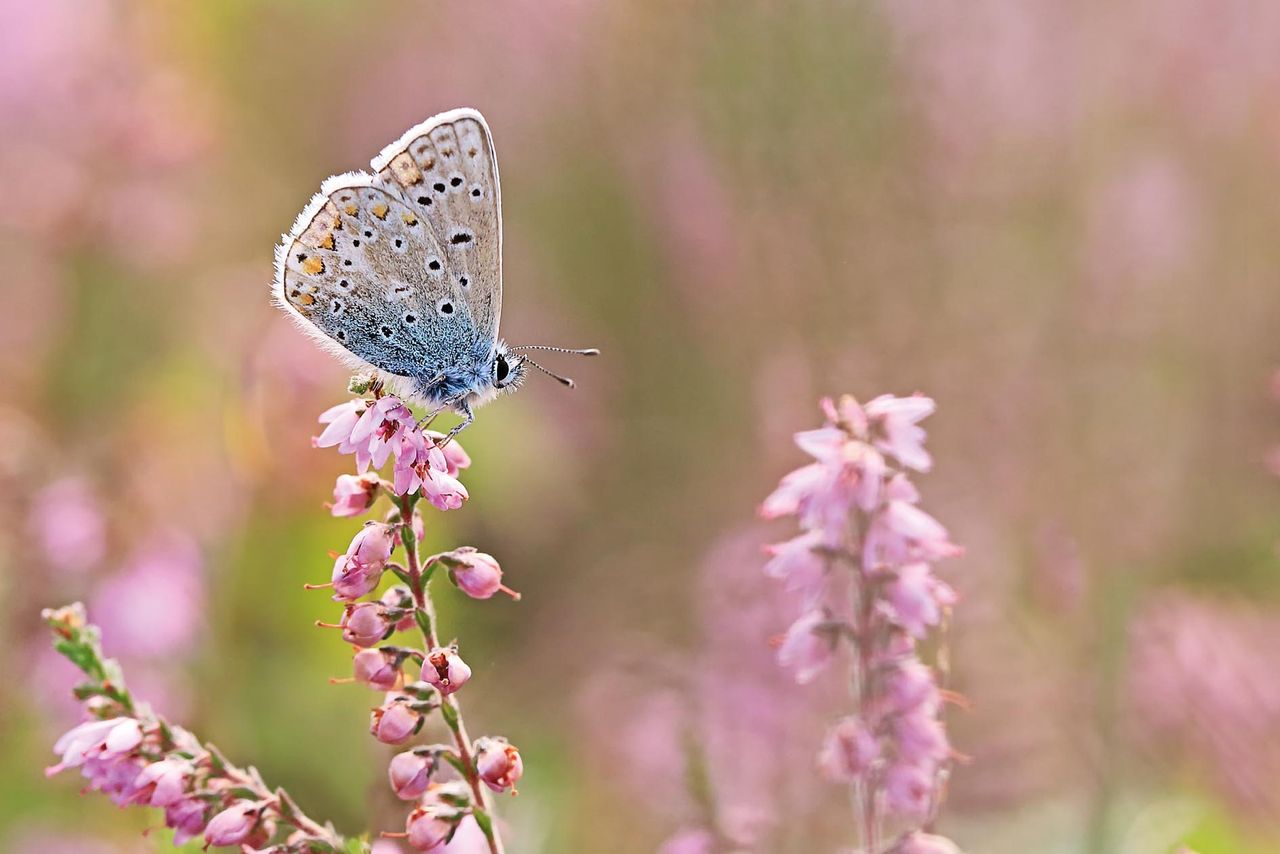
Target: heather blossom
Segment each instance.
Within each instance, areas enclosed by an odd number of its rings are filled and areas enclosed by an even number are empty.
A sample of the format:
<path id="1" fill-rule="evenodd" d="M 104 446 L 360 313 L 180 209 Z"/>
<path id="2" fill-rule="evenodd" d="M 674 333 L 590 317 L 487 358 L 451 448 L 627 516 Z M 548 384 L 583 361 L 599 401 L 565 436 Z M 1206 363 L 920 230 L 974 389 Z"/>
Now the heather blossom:
<path id="1" fill-rule="evenodd" d="M 934 574 L 933 562 L 961 553 L 942 524 L 918 506 L 920 498 L 909 473 L 929 471 L 934 461 L 924 447 L 925 433 L 918 423 L 936 409 L 932 400 L 919 395 L 902 398 L 884 395 L 862 405 L 850 397 L 821 402 L 827 424 L 795 435 L 796 445 L 814 461 L 785 476 L 760 507 L 764 518 L 796 517 L 801 535 L 767 548 L 766 574 L 783 582 L 787 590 L 801 593 L 807 607 L 781 638 L 776 658 L 801 686 L 814 680 L 832 664 L 842 647 L 849 651 L 851 691 L 857 711 L 831 726 L 819 752 L 818 766 L 828 780 L 852 786 L 861 851 L 871 854 L 948 854 L 959 850 L 950 841 L 921 831 L 932 824 L 941 803 L 953 754 L 942 719 L 944 696 L 934 671 L 920 659 L 915 643 L 944 628 L 957 594 Z M 837 602 L 837 592 L 851 590 L 848 602 Z"/>
<path id="2" fill-rule="evenodd" d="M 410 408 L 372 383 L 353 385 L 355 393 L 373 392 L 327 410 L 320 418 L 324 428 L 313 444 L 355 456 L 356 472 L 338 476 L 329 513 L 342 519 L 370 512 L 384 496 L 392 505 L 382 518 L 365 521 L 342 554 L 335 554 L 330 581 L 306 586 L 329 588 L 342 609 L 338 623 L 317 623 L 338 630 L 354 648 L 351 677 L 332 682 L 357 682 L 382 693 L 382 703 L 370 711 L 369 734 L 384 744 L 408 745 L 437 713 L 453 743 L 406 748 L 391 761 L 387 777 L 396 796 L 412 803 L 402 832 L 380 831 L 383 837 L 404 839 L 414 850 L 437 850 L 463 828 L 470 843 L 500 854 L 504 847 L 492 813 L 491 792 L 513 791 L 524 770 L 518 749 L 494 735 L 471 740 L 456 695 L 474 675 L 455 642 L 442 643 L 427 582 L 439 572 L 471 599 L 489 599 L 499 592 L 520 598 L 502 583 L 502 570 L 494 557 L 467 546 L 430 557 L 418 554 L 426 523 L 420 510 L 426 503 L 440 510 L 458 509 L 470 496 L 458 478 L 472 461 L 457 442 L 421 428 Z M 331 826 L 306 817 L 282 789 L 269 789 L 254 770 L 234 767 L 214 749 L 133 699 L 116 664 L 102 656 L 97 634 L 79 605 L 44 613 L 61 651 L 91 678 L 76 690 L 92 717 L 64 734 L 54 746 L 59 758 L 48 774 L 78 767 L 92 788 L 120 803 L 160 807 L 178 845 L 202 834 L 206 844 L 282 854 L 369 850 L 369 845 L 340 837 Z M 377 594 L 388 573 L 401 582 Z M 389 466 L 389 480 L 379 472 Z"/>

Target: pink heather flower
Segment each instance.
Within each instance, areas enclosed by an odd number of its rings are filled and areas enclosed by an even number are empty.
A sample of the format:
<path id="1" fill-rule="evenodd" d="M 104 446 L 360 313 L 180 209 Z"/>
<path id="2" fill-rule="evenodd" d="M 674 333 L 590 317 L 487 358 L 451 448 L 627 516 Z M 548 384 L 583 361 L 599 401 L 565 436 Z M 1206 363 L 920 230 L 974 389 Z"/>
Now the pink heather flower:
<path id="1" fill-rule="evenodd" d="M 917 830 L 900 837 L 889 851 L 889 854 L 962 854 L 961 849 L 952 841 L 943 837 Z"/>
<path id="2" fill-rule="evenodd" d="M 893 710 L 898 713 L 905 713 L 922 706 L 935 711 L 940 703 L 940 695 L 932 673 L 929 668 L 917 659 L 907 658 L 896 663 L 890 672 L 884 676 L 885 684 L 885 694 Z"/>
<path id="3" fill-rule="evenodd" d="M 444 457 L 445 470 L 450 476 L 457 477 L 460 471 L 470 467 L 471 459 L 456 438 L 441 449 Z M 445 434 L 433 431 L 427 431 L 426 436 L 437 444 L 445 438 Z"/>
<path id="4" fill-rule="evenodd" d="M 166 807 L 177 803 L 185 798 L 187 782 L 195 770 L 190 760 L 174 757 L 168 757 L 146 766 L 134 781 L 141 799 L 153 806 Z"/>
<path id="5" fill-rule="evenodd" d="M 353 602 L 372 592 L 380 584 L 385 565 L 364 566 L 352 560 L 349 556 L 344 554 L 336 558 L 331 580 L 334 593 L 333 597 L 334 601 Z"/>
<path id="6" fill-rule="evenodd" d="M 915 637 L 922 638 L 926 636 L 929 627 L 938 625 L 942 616 L 942 609 L 955 603 L 956 599 L 955 593 L 948 585 L 934 577 L 930 566 L 925 563 L 914 563 L 901 567 L 897 572 L 896 577 L 885 589 L 884 613 L 896 624 Z"/>
<path id="7" fill-rule="evenodd" d="M 819 767 L 827 778 L 834 782 L 849 783 L 863 776 L 879 756 L 879 746 L 877 740 L 861 719 L 851 716 L 838 721 L 828 732 L 819 757 Z"/>
<path id="8" fill-rule="evenodd" d="M 119 755 L 104 759 L 89 757 L 82 765 L 82 774 L 88 781 L 88 789 L 100 791 L 108 796 L 117 806 L 125 806 L 136 802 L 140 797 L 136 781 L 145 764 L 144 760 L 128 755 Z"/>
<path id="9" fill-rule="evenodd" d="M 921 471 L 928 471 L 932 464 L 932 458 L 924 448 L 925 431 L 916 423 L 935 412 L 936 406 L 932 399 L 919 395 L 899 399 L 891 395 L 881 395 L 865 405 L 865 412 L 873 428 L 878 426 L 881 435 L 875 439 L 875 445 L 879 450 L 896 458 L 903 466 Z"/>
<path id="10" fill-rule="evenodd" d="M 395 745 L 400 744 L 409 739 L 417 730 L 421 724 L 423 717 L 421 713 L 411 708 L 408 699 L 399 695 L 389 694 L 383 705 L 373 710 L 371 714 L 370 732 L 382 743 Z"/>
<path id="11" fill-rule="evenodd" d="M 357 564 L 364 567 L 382 566 L 389 560 L 396 542 L 395 527 L 386 523 L 370 521 L 366 523 L 353 539 L 345 555 Z"/>
<path id="12" fill-rule="evenodd" d="M 818 630 L 819 626 L 829 621 L 828 615 L 821 610 L 815 609 L 807 612 L 797 619 L 787 631 L 777 652 L 777 659 L 780 665 L 793 671 L 796 682 L 803 685 L 809 682 L 829 664 L 833 656 L 835 647 L 834 638 L 830 633 Z"/>
<path id="13" fill-rule="evenodd" d="M 33 498 L 30 519 L 30 528 L 46 559 L 57 569 L 78 574 L 97 563 L 102 558 L 106 548 L 106 525 L 100 505 L 88 483 L 79 477 L 69 476 L 50 483 Z"/>
<path id="14" fill-rule="evenodd" d="M 716 850 L 716 840 L 714 834 L 704 829 L 684 829 L 667 839 L 658 850 L 658 854 L 713 854 Z"/>
<path id="15" fill-rule="evenodd" d="M 928 809 L 935 784 L 934 774 L 929 770 L 911 763 L 894 763 L 885 774 L 884 789 L 886 805 L 891 812 L 904 816 L 917 816 L 924 815 Z"/>
<path id="16" fill-rule="evenodd" d="M 407 612 L 395 625 L 396 631 L 410 631 L 416 626 L 413 612 L 415 605 L 412 594 L 406 586 L 398 585 L 390 588 L 381 596 L 380 601 L 385 609 L 393 611 L 403 610 Z"/>
<path id="17" fill-rule="evenodd" d="M 373 689 L 385 692 L 399 688 L 403 680 L 401 666 L 403 659 L 399 653 L 378 649 L 362 649 L 353 656 L 353 671 L 355 680 Z"/>
<path id="18" fill-rule="evenodd" d="M 51 776 L 66 768 L 79 767 L 90 759 L 103 761 L 113 759 L 129 753 L 142 742 L 142 729 L 136 719 L 125 717 L 85 722 L 73 728 L 58 739 L 54 746 L 54 752 L 61 755 L 61 762 L 46 769 L 46 774 Z"/>
<path id="19" fill-rule="evenodd" d="M 379 602 L 361 602 L 347 605 L 341 623 L 343 639 L 357 646 L 366 648 L 374 646 L 383 640 L 391 629 L 391 625 L 385 614 L 384 606 Z"/>
<path id="20" fill-rule="evenodd" d="M 906 762 L 930 766 L 945 760 L 951 751 L 943 725 L 936 717 L 934 708 L 918 707 L 910 712 L 894 719 L 893 730 L 899 764 Z"/>
<path id="21" fill-rule="evenodd" d="M 799 432 L 794 435 L 794 442 L 800 449 L 822 463 L 838 465 L 843 461 L 844 447 L 850 438 L 848 433 L 834 425 L 821 428 Z"/>
<path id="22" fill-rule="evenodd" d="M 779 485 L 764 501 L 760 508 L 760 515 L 767 520 L 799 513 L 802 507 L 814 496 L 828 491 L 832 480 L 831 469 L 821 463 L 814 463 L 791 472 L 784 476 Z"/>
<path id="23" fill-rule="evenodd" d="M 444 471 L 429 467 L 424 470 L 425 474 L 421 481 L 421 488 L 424 495 L 435 508 L 444 511 L 457 509 L 461 507 L 469 497 L 468 491 L 456 478 Z"/>
<path id="24" fill-rule="evenodd" d="M 204 832 L 207 843 L 213 846 L 228 846 L 239 845 L 247 840 L 258 824 L 263 805 L 257 802 L 244 801 L 236 803 L 213 816 L 209 821 Z"/>
<path id="25" fill-rule="evenodd" d="M 339 476 L 335 484 L 333 503 L 327 506 L 334 517 L 348 517 L 360 515 L 369 510 L 376 498 L 379 481 L 377 475 L 371 472 L 360 475 L 343 474 Z"/>
<path id="26" fill-rule="evenodd" d="M 502 570 L 494 557 L 470 547 L 463 547 L 433 558 L 442 560 L 449 569 L 450 579 L 465 593 L 475 599 L 488 599 L 501 590 L 518 599 L 519 595 L 502 585 Z"/>
<path id="27" fill-rule="evenodd" d="M 433 805 L 418 807 L 409 814 L 406 824 L 407 840 L 411 847 L 419 851 L 427 851 L 441 845 L 447 840 L 454 828 L 454 822 L 438 807 Z"/>
<path id="28" fill-rule="evenodd" d="M 958 554 L 961 550 L 950 542 L 946 529 L 931 516 L 911 503 L 895 500 L 886 503 L 885 508 L 875 515 L 865 538 L 863 553 L 864 564 L 868 569 L 886 565 L 895 566 L 914 561 L 931 561 Z"/>
<path id="29" fill-rule="evenodd" d="M 427 790 L 435 764 L 430 757 L 411 751 L 407 751 L 394 756 L 388 767 L 388 774 L 391 787 L 399 799 L 410 801 L 419 799 Z"/>
<path id="30" fill-rule="evenodd" d="M 203 800 L 193 797 L 174 802 L 165 807 L 165 824 L 174 830 L 173 845 L 179 846 L 202 834 L 206 826 L 207 806 Z"/>
<path id="31" fill-rule="evenodd" d="M 476 745 L 476 768 L 480 777 L 491 790 L 500 792 L 510 789 L 515 794 L 515 785 L 523 774 L 523 764 L 518 749 L 501 739 L 489 738 L 478 741 Z"/>
<path id="32" fill-rule="evenodd" d="M 808 603 L 816 602 L 824 587 L 826 571 L 826 560 L 814 550 L 825 544 L 821 532 L 811 531 L 785 542 L 767 546 L 766 551 L 772 557 L 763 569 L 766 575 L 784 581 L 785 590 L 800 593 Z"/>
<path id="33" fill-rule="evenodd" d="M 461 658 L 453 647 L 433 649 L 428 655 L 421 669 L 421 678 L 436 688 L 444 695 L 452 694 L 461 688 L 471 677 L 471 669 Z"/>
<path id="34" fill-rule="evenodd" d="M 363 473 L 368 469 L 371 459 L 367 445 L 352 441 L 352 432 L 368 408 L 369 402 L 361 399 L 355 399 L 330 408 L 320 415 L 318 421 L 328 425 L 320 436 L 312 440 L 315 447 L 323 448 L 337 446 L 340 453 L 356 455 L 357 471 Z"/>

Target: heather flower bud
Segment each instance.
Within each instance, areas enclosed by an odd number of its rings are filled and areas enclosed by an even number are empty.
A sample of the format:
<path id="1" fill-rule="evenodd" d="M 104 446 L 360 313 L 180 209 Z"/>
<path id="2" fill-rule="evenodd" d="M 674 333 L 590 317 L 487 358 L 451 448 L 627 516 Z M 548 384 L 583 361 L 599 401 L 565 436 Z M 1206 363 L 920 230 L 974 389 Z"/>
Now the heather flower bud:
<path id="1" fill-rule="evenodd" d="M 143 736 L 141 728 L 137 720 L 125 716 L 111 719 L 85 722 L 73 728 L 58 739 L 54 746 L 54 752 L 61 755 L 61 762 L 46 769 L 46 775 L 51 776 L 66 768 L 78 767 L 90 760 L 108 761 L 129 753 L 141 743 Z"/>
<path id="2" fill-rule="evenodd" d="M 366 567 L 384 565 L 389 560 L 396 542 L 396 532 L 394 527 L 386 523 L 370 521 L 366 523 L 353 539 L 346 553 L 349 558 L 358 565 Z"/>
<path id="3" fill-rule="evenodd" d="M 902 714 L 922 706 L 935 710 L 940 700 L 940 695 L 931 670 L 917 659 L 908 658 L 894 664 L 892 668 L 885 677 L 885 693 L 893 711 Z"/>
<path id="4" fill-rule="evenodd" d="M 502 570 L 494 558 L 471 547 L 463 547 L 435 557 L 433 561 L 440 561 L 448 568 L 450 579 L 466 594 L 477 599 L 488 599 L 501 590 L 514 598 L 518 599 L 520 595 L 502 585 Z"/>
<path id="5" fill-rule="evenodd" d="M 862 720 L 851 716 L 840 720 L 827 734 L 819 759 L 819 766 L 827 778 L 834 782 L 848 783 L 860 778 L 869 770 L 879 753 L 879 746 L 875 737 Z"/>
<path id="6" fill-rule="evenodd" d="M 407 840 L 410 846 L 419 851 L 428 851 L 446 842 L 452 834 L 457 821 L 452 811 L 433 805 L 429 806 L 420 806 L 409 814 L 406 824 Z"/>
<path id="7" fill-rule="evenodd" d="M 396 631 L 409 631 L 413 629 L 415 624 L 413 611 L 415 607 L 413 596 L 407 587 L 397 585 L 385 591 L 380 600 L 386 610 L 386 614 L 389 619 L 398 619 L 395 625 Z"/>
<path id="8" fill-rule="evenodd" d="M 927 811 L 935 783 L 934 776 L 930 770 L 910 763 L 900 762 L 890 767 L 885 776 L 884 787 L 886 805 L 891 812 L 905 816 L 922 816 Z"/>
<path id="9" fill-rule="evenodd" d="M 327 506 L 334 517 L 347 517 L 356 516 L 368 511 L 376 499 L 379 482 L 377 473 L 368 472 L 362 475 L 343 474 L 338 477 L 335 484 L 333 503 Z"/>
<path id="10" fill-rule="evenodd" d="M 386 703 L 371 712 L 370 732 L 380 741 L 387 744 L 400 744 L 407 740 L 420 728 L 423 718 L 422 714 L 412 707 L 408 698 L 401 695 L 388 695 Z"/>
<path id="11" fill-rule="evenodd" d="M 943 609 L 956 601 L 956 595 L 948 585 L 934 577 L 928 564 L 922 563 L 912 563 L 900 568 L 885 592 L 887 606 L 884 610 L 893 622 L 917 638 L 924 638 L 930 626 L 936 626 L 942 618 Z"/>
<path id="12" fill-rule="evenodd" d="M 415 750 L 397 754 L 391 761 L 388 768 L 388 775 L 390 784 L 397 797 L 403 800 L 416 800 L 426 792 L 432 776 L 438 764 L 438 754 L 430 751 L 419 751 Z"/>
<path id="13" fill-rule="evenodd" d="M 213 846 L 226 846 L 239 845 L 247 840 L 258 824 L 264 805 L 257 802 L 244 801 L 236 803 L 215 815 L 209 822 L 204 832 L 207 843 Z"/>
<path id="14" fill-rule="evenodd" d="M 189 760 L 170 757 L 148 764 L 136 778 L 133 784 L 138 790 L 138 800 L 144 800 L 152 806 L 168 806 L 177 802 L 184 798 L 187 781 L 195 769 Z"/>
<path id="15" fill-rule="evenodd" d="M 495 738 L 484 738 L 476 742 L 476 768 L 480 777 L 492 791 L 500 792 L 510 789 L 515 793 L 515 785 L 523 774 L 523 763 L 518 750 L 503 739 Z"/>
<path id="16" fill-rule="evenodd" d="M 370 602 L 361 602 L 347 605 L 341 622 L 343 639 L 350 643 L 362 647 L 372 647 L 384 639 L 392 627 L 383 607 L 380 603 Z"/>
<path id="17" fill-rule="evenodd" d="M 390 691 L 399 687 L 403 680 L 401 666 L 405 657 L 403 653 L 389 650 L 371 648 L 359 650 L 353 658 L 353 672 L 355 680 L 379 691 Z"/>
<path id="18" fill-rule="evenodd" d="M 432 649 L 421 668 L 421 678 L 434 687 L 443 695 L 449 695 L 460 689 L 471 678 L 471 669 L 461 658 L 454 647 Z"/>
<path id="19" fill-rule="evenodd" d="M 888 854 L 962 854 L 961 849 L 952 841 L 943 837 L 921 831 L 913 831 L 903 836 L 894 843 Z"/>
<path id="20" fill-rule="evenodd" d="M 193 797 L 174 802 L 165 807 L 165 825 L 174 830 L 173 845 L 179 846 L 202 834 L 206 826 L 207 806 L 202 800 Z"/>
<path id="21" fill-rule="evenodd" d="M 331 580 L 334 591 L 334 600 L 350 602 L 357 600 L 373 591 L 379 584 L 385 565 L 363 566 L 354 561 L 347 555 L 339 555 L 336 560 Z"/>
<path id="22" fill-rule="evenodd" d="M 810 610 L 797 619 L 787 631 L 777 652 L 777 659 L 780 665 L 793 671 L 797 684 L 807 684 L 830 663 L 834 652 L 834 637 L 832 633 L 823 629 L 823 625 L 830 620 L 822 610 Z"/>

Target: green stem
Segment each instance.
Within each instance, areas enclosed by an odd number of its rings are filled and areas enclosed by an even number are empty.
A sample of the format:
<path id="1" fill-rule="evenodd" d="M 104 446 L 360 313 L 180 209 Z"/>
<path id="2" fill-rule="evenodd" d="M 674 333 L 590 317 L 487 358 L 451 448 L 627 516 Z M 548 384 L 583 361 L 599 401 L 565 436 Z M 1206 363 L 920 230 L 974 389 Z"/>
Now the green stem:
<path id="1" fill-rule="evenodd" d="M 467 732 L 456 694 L 442 696 L 441 713 L 453 736 L 465 777 L 473 796 L 473 812 L 478 824 L 485 835 L 491 854 L 504 854 L 502 839 L 490 818 L 492 807 L 487 790 L 479 777 L 471 748 L 472 742 Z M 438 621 L 428 588 L 429 572 L 424 573 L 418 553 L 418 538 L 413 526 L 413 511 L 418 495 L 406 495 L 399 498 L 397 502 L 401 512 L 401 539 L 404 545 L 411 592 L 415 602 L 415 620 L 422 634 L 428 652 L 440 646 L 438 635 Z"/>

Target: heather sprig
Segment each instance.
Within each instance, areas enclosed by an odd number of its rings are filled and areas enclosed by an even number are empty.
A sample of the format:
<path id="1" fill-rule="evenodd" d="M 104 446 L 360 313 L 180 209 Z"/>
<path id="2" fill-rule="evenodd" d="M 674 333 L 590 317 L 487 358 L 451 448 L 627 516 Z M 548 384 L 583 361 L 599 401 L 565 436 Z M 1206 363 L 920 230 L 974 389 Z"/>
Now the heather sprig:
<path id="1" fill-rule="evenodd" d="M 391 760 L 387 778 L 396 797 L 412 802 L 402 832 L 381 832 L 384 837 L 402 838 L 417 851 L 437 850 L 465 826 L 479 829 L 490 854 L 502 854 L 503 843 L 494 819 L 490 792 L 513 792 L 524 770 L 519 750 L 500 736 L 470 737 L 457 695 L 473 676 L 456 640 L 446 640 L 440 630 L 428 583 L 440 573 L 471 598 L 486 600 L 501 592 L 520 598 L 502 583 L 502 570 L 494 557 L 467 546 L 431 556 L 420 555 L 424 503 L 442 511 L 460 508 L 470 495 L 457 477 L 472 462 L 460 445 L 420 426 L 409 407 L 371 383 L 351 389 L 362 396 L 322 413 L 323 432 L 313 443 L 355 455 L 357 472 L 338 477 L 329 511 L 336 517 L 354 517 L 370 511 L 382 495 L 392 504 L 382 520 L 367 520 L 342 554 L 335 554 L 330 581 L 307 588 L 328 588 L 342 609 L 337 622 L 317 625 L 340 629 L 342 640 L 353 645 L 352 677 L 331 681 L 360 683 L 383 695 L 370 714 L 369 733 L 380 742 L 406 748 Z M 79 767 L 93 789 L 105 792 L 118 804 L 161 807 L 177 845 L 202 834 L 207 845 L 237 846 L 246 851 L 292 854 L 369 850 L 364 840 L 343 840 L 332 827 L 307 817 L 282 789 L 270 790 L 254 769 L 234 767 L 211 746 L 160 717 L 129 693 L 117 662 L 103 657 L 97 629 L 87 623 L 83 607 L 78 604 L 44 614 L 56 637 L 56 648 L 90 677 L 74 691 L 92 717 L 63 735 L 54 746 L 61 759 L 48 773 Z M 453 743 L 410 746 L 430 718 L 439 715 Z M 388 571 L 400 582 L 377 594 Z M 377 472 L 389 466 L 390 480 Z"/>
<path id="2" fill-rule="evenodd" d="M 356 645 L 352 679 L 384 694 L 383 702 L 371 712 L 370 733 L 382 743 L 407 744 L 437 714 L 451 734 L 452 744 L 409 749 L 393 758 L 388 776 L 396 796 L 415 801 L 403 833 L 382 833 L 403 838 L 416 850 L 427 850 L 450 839 L 468 815 L 480 826 L 492 854 L 504 850 L 488 790 L 513 792 L 524 768 L 517 748 L 492 735 L 473 741 L 468 732 L 457 695 L 474 673 L 462 657 L 457 640 L 444 640 L 429 589 L 430 580 L 440 572 L 471 598 L 488 599 L 499 591 L 520 598 L 502 583 L 502 569 L 493 557 L 468 546 L 426 557 L 419 552 L 425 526 L 421 512 L 424 502 L 443 512 L 461 507 L 470 496 L 458 477 L 472 462 L 458 443 L 423 428 L 408 407 L 376 386 L 352 385 L 355 393 L 372 392 L 326 411 L 319 419 L 327 427 L 314 441 L 316 447 L 334 447 L 356 458 L 356 474 L 339 476 L 330 513 L 348 518 L 370 511 L 381 493 L 392 503 L 383 521 L 367 521 L 335 563 L 330 583 L 311 587 L 330 587 L 343 609 L 338 624 L 319 624 L 341 628 L 344 639 Z M 370 599 L 387 571 L 400 581 L 376 599 Z M 396 633 L 417 633 L 421 643 L 405 645 L 389 643 Z M 388 481 L 377 476 L 375 471 L 389 463 L 393 473 Z M 391 560 L 398 548 L 403 554 L 403 563 Z"/>
<path id="3" fill-rule="evenodd" d="M 933 562 L 960 553 L 941 524 L 918 506 L 921 497 L 909 477 L 933 466 L 919 422 L 935 411 L 933 400 L 919 395 L 903 398 L 884 395 L 862 405 L 849 396 L 821 402 L 827 424 L 795 435 L 796 445 L 814 461 L 787 475 L 760 508 L 764 518 L 795 516 L 803 532 L 799 536 L 770 547 L 766 572 L 802 597 L 806 607 L 781 639 L 776 659 L 802 685 L 819 677 L 845 648 L 849 653 L 849 677 L 854 710 L 829 728 L 817 764 L 827 779 L 849 785 L 864 854 L 943 854 L 959 850 L 947 839 L 926 832 L 935 821 L 955 754 L 946 735 L 942 714 L 945 702 L 956 697 L 939 686 L 939 670 L 923 663 L 917 642 L 944 631 L 956 594 L 933 573 Z"/>
<path id="4" fill-rule="evenodd" d="M 163 808 L 165 825 L 173 829 L 175 845 L 201 835 L 212 845 L 247 845 L 276 854 L 319 854 L 352 850 L 330 825 L 317 822 L 303 813 L 283 789 L 271 789 L 253 767 L 241 768 L 230 763 L 214 746 L 201 742 L 195 735 L 155 714 L 148 705 L 132 697 L 117 661 L 104 657 L 97 628 L 88 623 L 83 605 L 76 603 L 62 608 L 45 610 L 42 615 L 55 636 L 55 647 L 89 678 L 74 690 L 92 718 L 67 731 L 54 745 L 60 761 L 46 770 L 49 775 L 77 767 L 88 781 L 88 789 L 103 792 L 120 806 L 135 805 Z"/>

